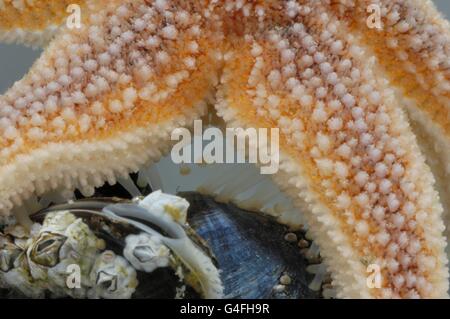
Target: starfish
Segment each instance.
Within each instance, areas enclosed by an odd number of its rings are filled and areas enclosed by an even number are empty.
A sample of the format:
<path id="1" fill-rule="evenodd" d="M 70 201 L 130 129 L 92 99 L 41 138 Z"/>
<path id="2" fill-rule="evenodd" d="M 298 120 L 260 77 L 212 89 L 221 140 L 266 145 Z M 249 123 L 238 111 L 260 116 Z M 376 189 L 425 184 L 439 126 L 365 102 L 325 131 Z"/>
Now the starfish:
<path id="1" fill-rule="evenodd" d="M 20 221 L 24 219 L 15 209 L 31 196 L 48 192 L 79 189 L 87 196 L 107 181 L 112 184 L 150 162 L 158 161 L 171 147 L 170 134 L 177 127 L 187 127 L 209 112 L 208 105 L 214 105 L 217 114 L 231 127 L 280 128 L 280 171 L 273 178 L 305 215 L 337 290 L 337 296 L 344 298 L 447 298 L 448 274 L 443 212 L 450 209 L 449 163 L 450 141 L 450 117 L 448 101 L 450 93 L 450 28 L 429 0 L 305 0 L 301 1 L 261 0 L 160 0 L 64 1 L 0 0 L 0 40 L 46 46 L 45 51 L 26 76 L 0 97 L 0 210 L 5 216 L 15 213 Z M 71 29 L 63 24 L 69 2 L 79 3 L 83 14 L 81 27 Z M 368 284 L 367 263 L 381 266 L 381 287 L 371 288 Z M 373 28 L 368 24 L 369 6 L 379 13 L 379 26 Z"/>

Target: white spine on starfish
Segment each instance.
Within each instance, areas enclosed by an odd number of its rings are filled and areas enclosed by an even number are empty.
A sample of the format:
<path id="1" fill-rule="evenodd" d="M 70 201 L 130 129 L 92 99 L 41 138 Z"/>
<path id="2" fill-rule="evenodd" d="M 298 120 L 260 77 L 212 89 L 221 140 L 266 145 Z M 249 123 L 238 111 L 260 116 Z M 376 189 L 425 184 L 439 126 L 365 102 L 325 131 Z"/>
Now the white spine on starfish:
<path id="1" fill-rule="evenodd" d="M 370 298 L 371 294 L 366 284 L 365 270 L 363 266 L 359 261 L 359 257 L 353 253 L 349 238 L 339 229 L 339 222 L 331 213 L 328 208 L 322 205 L 316 194 L 309 189 L 308 185 L 308 181 L 303 172 L 303 168 L 297 164 L 296 160 L 286 155 L 280 155 L 280 172 L 273 176 L 274 181 L 277 182 L 281 190 L 290 195 L 299 211 L 304 212 L 314 239 L 319 245 L 321 249 L 321 254 L 326 257 L 325 262 L 332 274 L 334 279 L 334 284 L 341 289 L 337 297 L 344 296 L 350 298 Z M 222 117 L 228 119 L 227 121 L 233 127 L 245 127 L 248 125 L 239 119 L 234 111 L 228 104 L 225 99 L 226 93 L 219 92 L 216 107 L 218 114 Z M 287 181 L 286 176 L 291 176 Z"/>
<path id="2" fill-rule="evenodd" d="M 161 123 L 156 127 L 152 125 L 122 133 L 120 138 L 115 138 L 94 142 L 68 143 L 63 146 L 58 144 L 51 144 L 38 150 L 33 151 L 26 155 L 20 155 L 13 164 L 6 165 L 0 168 L 0 178 L 3 182 L 0 186 L 0 211 L 7 213 L 15 206 L 20 206 L 24 200 L 33 194 L 41 195 L 51 190 L 68 190 L 79 189 L 88 196 L 92 195 L 95 187 L 101 187 L 106 179 L 112 185 L 117 182 L 117 177 L 126 177 L 131 172 L 137 172 L 141 167 L 158 160 L 170 150 L 170 133 L 182 123 L 193 123 L 194 119 L 201 117 L 206 112 L 206 106 L 204 102 L 199 102 L 191 115 L 172 119 L 166 123 Z M 44 178 L 36 179 L 37 173 Z M 126 163 L 122 160 L 127 157 Z"/>
<path id="3" fill-rule="evenodd" d="M 245 164 L 233 164 L 231 168 L 229 164 L 209 164 L 201 168 L 202 174 L 208 176 L 200 184 L 196 191 L 215 197 L 215 200 L 219 202 L 233 203 L 239 208 L 251 211 L 258 211 L 273 217 L 280 223 L 289 226 L 291 230 L 304 229 L 306 222 L 303 216 L 292 204 L 289 198 L 281 193 L 279 187 L 273 183 L 272 179 L 266 175 L 261 175 L 258 167 L 253 165 Z M 281 173 L 279 175 L 281 180 L 285 180 L 289 177 Z"/>
<path id="4" fill-rule="evenodd" d="M 416 135 L 420 146 L 427 159 L 427 161 L 432 170 L 440 196 L 441 201 L 444 207 L 444 222 L 446 225 L 446 237 L 450 238 L 450 207 L 450 178 L 450 140 L 439 126 L 430 119 L 420 108 L 414 100 L 405 100 L 400 99 L 405 105 L 408 114 L 411 119 L 411 124 Z M 447 253 L 450 257 L 450 246 L 447 245 Z"/>
<path id="5" fill-rule="evenodd" d="M 150 81 L 155 72 L 165 73 L 171 58 L 166 51 L 154 49 L 156 56 L 165 56 L 163 62 L 142 55 L 140 48 L 147 45 L 138 37 L 158 33 L 154 8 L 131 1 L 110 3 L 110 9 L 115 15 L 108 17 L 105 12 L 88 17 L 93 26 L 71 31 L 63 29 L 66 33 L 51 43 L 41 58 L 37 61 L 28 75 L 0 98 L 2 141 L 6 146 L 1 151 L 3 159 L 0 175 L 4 181 L 0 187 L 0 207 L 5 213 L 32 193 L 41 194 L 57 188 L 70 189 L 79 188 L 85 196 L 92 195 L 95 187 L 101 186 L 105 180 L 114 185 L 118 176 L 124 176 L 151 161 L 159 159 L 170 147 L 170 133 L 177 127 L 189 126 L 192 121 L 207 112 L 204 101 L 209 97 L 201 94 L 193 96 L 183 104 L 176 105 L 179 116 L 171 115 L 167 122 L 163 119 L 152 125 L 132 126 L 119 134 L 101 139 L 86 139 L 65 144 L 58 143 L 58 139 L 67 134 L 83 134 L 93 128 L 102 129 L 108 125 L 104 117 L 121 115 L 126 119 L 137 108 L 136 103 L 160 103 L 167 100 L 191 74 L 185 70 L 166 74 L 166 83 L 156 83 L 163 88 L 158 91 L 155 84 Z M 7 159 L 19 148 L 38 141 L 44 146 L 17 155 L 10 164 Z M 178 22 L 185 28 L 193 27 L 193 17 Z M 167 38 L 172 38 L 176 26 L 172 26 L 162 34 Z M 110 32 L 112 36 L 111 44 L 106 42 L 101 32 Z M 176 47 L 176 43 L 169 39 L 160 44 Z M 89 3 L 93 12 L 98 12 L 95 3 Z M 45 141 L 50 135 L 57 139 L 52 142 Z M 196 61 L 193 54 L 187 56 Z M 193 33 L 192 40 L 199 36 Z M 127 69 L 128 64 L 132 64 L 133 68 Z M 128 56 L 125 47 L 131 51 Z M 42 178 L 36 178 L 37 172 Z M 109 22 L 111 29 L 106 28 Z M 142 19 L 148 22 L 143 24 Z"/>

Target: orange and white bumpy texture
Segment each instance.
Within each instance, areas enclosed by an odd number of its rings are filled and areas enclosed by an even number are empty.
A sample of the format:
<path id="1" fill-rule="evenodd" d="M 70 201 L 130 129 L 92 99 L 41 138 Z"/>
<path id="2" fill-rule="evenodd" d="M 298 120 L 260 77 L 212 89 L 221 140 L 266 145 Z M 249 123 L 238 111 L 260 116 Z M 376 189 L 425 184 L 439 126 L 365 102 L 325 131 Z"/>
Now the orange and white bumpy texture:
<path id="1" fill-rule="evenodd" d="M 306 216 L 330 272 L 339 297 L 390 298 L 447 297 L 448 274 L 441 203 L 434 187 L 434 178 L 424 159 L 401 107 L 403 103 L 386 80 L 388 76 L 356 33 L 351 20 L 341 18 L 347 7 L 332 1 L 201 1 L 108 1 L 107 7 L 100 1 L 90 1 L 87 5 L 90 14 L 80 30 L 63 30 L 49 46 L 27 76 L 0 98 L 0 210 L 7 215 L 33 193 L 39 195 L 48 191 L 80 188 L 87 196 L 106 181 L 114 183 L 116 178 L 137 170 L 146 163 L 157 160 L 170 146 L 170 132 L 177 127 L 188 126 L 207 111 L 206 104 L 216 95 L 216 111 L 230 126 L 251 127 L 279 127 L 281 131 L 281 169 L 275 179 Z M 368 289 L 366 264 L 378 264 L 382 270 L 382 288 Z M 355 1 L 341 1 L 346 5 L 357 5 Z"/>
<path id="2" fill-rule="evenodd" d="M 335 9 L 341 18 L 347 16 L 352 18 L 351 28 L 353 33 L 359 33 L 365 43 L 377 57 L 391 83 L 398 89 L 398 94 L 412 121 L 412 125 L 434 174 L 446 217 L 447 224 L 450 222 L 450 164 L 450 25 L 448 21 L 443 19 L 430 0 L 397 0 L 393 1 L 389 0 L 377 1 L 340 1 L 346 6 L 336 6 Z M 371 29 L 363 26 L 367 23 L 367 16 L 366 9 L 370 4 L 379 6 L 381 15 L 381 30 Z M 450 237 L 450 227 L 447 227 L 446 236 Z"/>
<path id="3" fill-rule="evenodd" d="M 73 4 L 84 6 L 85 0 L 0 0 L 0 41 L 8 43 L 20 43 L 35 47 L 46 45 L 56 33 L 67 17 L 67 9 Z"/>

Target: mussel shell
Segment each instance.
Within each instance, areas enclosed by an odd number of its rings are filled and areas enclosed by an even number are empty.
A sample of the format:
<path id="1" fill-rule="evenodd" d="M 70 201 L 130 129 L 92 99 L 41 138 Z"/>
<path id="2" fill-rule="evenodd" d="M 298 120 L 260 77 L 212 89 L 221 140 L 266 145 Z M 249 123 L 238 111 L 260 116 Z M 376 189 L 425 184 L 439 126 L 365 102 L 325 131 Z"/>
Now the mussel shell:
<path id="1" fill-rule="evenodd" d="M 191 227 L 187 232 L 196 244 L 206 250 L 210 249 L 209 255 L 213 255 L 216 263 L 221 272 L 221 277 L 225 290 L 225 298 L 259 299 L 264 298 L 317 298 L 321 295 L 307 287 L 314 277 L 305 270 L 308 264 L 295 243 L 289 243 L 284 240 L 284 236 L 289 230 L 270 217 L 258 213 L 242 210 L 231 204 L 218 203 L 211 197 L 192 192 L 177 194 L 190 202 L 188 221 Z M 99 213 L 104 207 L 113 203 L 129 203 L 129 195 L 118 183 L 115 186 L 106 185 L 96 190 L 95 198 L 85 199 L 80 193 L 76 192 L 77 201 L 67 204 L 53 206 L 32 216 L 34 221 L 41 223 L 49 211 L 69 209 L 75 216 L 82 218 L 94 232 L 96 236 L 105 240 L 106 248 L 122 255 L 126 235 L 140 233 L 133 225 L 110 220 Z M 158 269 L 149 274 L 137 271 L 139 285 L 132 298 L 173 298 L 180 284 L 172 269 L 168 267 Z M 292 278 L 292 282 L 280 293 L 273 288 L 278 285 L 281 276 L 286 273 Z M 200 298 L 199 294 L 188 286 L 185 294 L 185 298 Z M 17 297 L 8 291 L 0 289 L 0 297 Z M 148 187 L 140 189 L 143 195 L 151 191 Z M 105 231 L 100 225 L 107 224 L 111 231 Z M 130 176 L 135 182 L 138 177 L 134 175 Z"/>
<path id="2" fill-rule="evenodd" d="M 296 243 L 290 243 L 284 240 L 284 235 L 290 231 L 270 217 L 240 209 L 231 204 L 224 204 L 216 202 L 213 198 L 197 193 L 190 192 L 177 194 L 189 201 L 188 221 L 190 225 L 208 244 L 214 254 L 221 272 L 221 278 L 225 289 L 224 293 L 226 298 L 259 299 L 264 298 L 319 298 L 319 294 L 308 288 L 308 285 L 314 277 L 305 271 L 308 263 L 301 253 Z M 286 273 L 292 278 L 292 283 L 286 286 L 282 292 L 278 292 L 273 288 L 279 285 L 281 276 Z"/>

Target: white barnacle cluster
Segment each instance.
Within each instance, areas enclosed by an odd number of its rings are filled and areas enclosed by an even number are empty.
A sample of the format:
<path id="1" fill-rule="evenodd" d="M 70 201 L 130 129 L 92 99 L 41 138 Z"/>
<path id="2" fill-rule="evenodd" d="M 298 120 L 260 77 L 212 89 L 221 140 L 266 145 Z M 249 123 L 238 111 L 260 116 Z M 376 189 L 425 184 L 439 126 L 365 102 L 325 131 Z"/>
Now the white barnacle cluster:
<path id="1" fill-rule="evenodd" d="M 154 284 L 156 290 L 159 284 L 173 285 L 173 275 L 177 277 L 176 285 L 184 288 L 188 285 L 205 298 L 217 298 L 222 296 L 223 290 L 219 274 L 210 254 L 203 245 L 199 245 L 194 231 L 187 226 L 186 215 L 181 214 L 190 205 L 183 198 L 156 191 L 137 203 L 112 203 L 105 210 L 91 211 L 81 217 L 67 205 L 68 210 L 57 210 L 46 212 L 43 223 L 34 223 L 29 230 L 19 224 L 6 227 L 0 231 L 0 288 L 32 298 L 54 297 L 131 299 L 139 288 L 138 271 L 143 282 L 142 286 Z M 120 212 L 122 204 L 128 204 L 124 218 Z M 152 295 L 157 295 L 159 291 L 152 291 Z M 147 280 L 145 274 L 152 274 Z M 180 297 L 185 295 L 176 293 Z"/>
<path id="2" fill-rule="evenodd" d="M 136 235 L 132 233 L 125 238 L 125 247 L 123 253 L 126 259 L 138 270 L 150 273 L 159 268 L 170 267 L 174 270 L 176 275 L 183 284 L 177 291 L 177 297 L 183 297 L 186 284 L 192 287 L 205 298 L 219 298 L 223 296 L 223 288 L 218 269 L 214 266 L 211 256 L 201 246 L 197 244 L 192 231 L 187 231 L 187 211 L 189 204 L 186 200 L 180 197 L 156 191 L 137 202 L 139 209 L 135 212 L 131 210 L 127 212 L 128 216 L 147 221 L 160 228 L 168 234 L 163 234 L 145 226 L 138 227 L 145 232 Z"/>
<path id="3" fill-rule="evenodd" d="M 102 252 L 105 248 L 105 242 L 96 237 L 88 225 L 81 219 L 76 217 L 67 211 L 58 211 L 47 215 L 42 225 L 34 224 L 31 232 L 26 231 L 17 226 L 6 229 L 5 234 L 0 233 L 3 258 L 0 276 L 0 287 L 15 290 L 28 297 L 37 298 L 43 298 L 49 293 L 54 297 L 60 298 L 69 296 L 73 298 L 85 298 L 89 296 L 93 298 L 131 298 L 137 285 L 136 272 L 126 259 L 107 250 Z M 70 275 L 75 273 L 77 285 L 71 286 Z"/>

